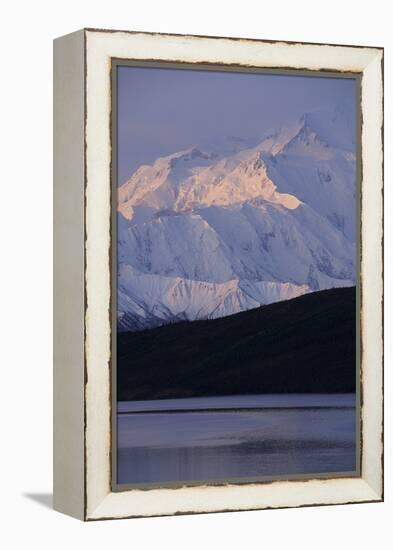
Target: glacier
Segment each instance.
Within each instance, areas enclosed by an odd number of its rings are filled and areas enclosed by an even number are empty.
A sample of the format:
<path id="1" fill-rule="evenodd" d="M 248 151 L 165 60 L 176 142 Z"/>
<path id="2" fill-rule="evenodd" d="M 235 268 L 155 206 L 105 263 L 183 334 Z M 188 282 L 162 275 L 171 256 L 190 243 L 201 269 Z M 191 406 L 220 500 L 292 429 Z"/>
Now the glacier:
<path id="1" fill-rule="evenodd" d="M 151 165 L 141 165 L 118 190 L 117 260 L 118 264 L 118 328 L 122 331 L 143 330 L 183 320 L 214 319 L 318 290 L 356 285 L 356 156 L 354 132 L 341 110 L 308 112 L 292 125 L 267 132 L 258 141 L 238 140 L 234 149 L 196 146 L 158 159 Z"/>

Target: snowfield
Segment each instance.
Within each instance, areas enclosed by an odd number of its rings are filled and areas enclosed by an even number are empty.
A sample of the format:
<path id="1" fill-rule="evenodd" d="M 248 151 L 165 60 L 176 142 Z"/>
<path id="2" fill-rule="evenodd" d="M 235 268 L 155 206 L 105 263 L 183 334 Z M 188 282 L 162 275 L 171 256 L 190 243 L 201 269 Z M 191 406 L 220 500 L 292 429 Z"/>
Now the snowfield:
<path id="1" fill-rule="evenodd" d="M 256 145 L 244 140 L 244 149 L 229 151 L 228 147 L 204 149 L 196 147 L 157 159 L 152 166 L 142 166 L 118 189 L 118 330 L 141 330 L 176 321 L 216 318 L 294 297 L 313 291 L 356 284 L 356 181 L 355 128 L 351 128 L 343 112 L 336 109 L 330 112 L 307 113 L 293 126 L 269 132 Z"/>

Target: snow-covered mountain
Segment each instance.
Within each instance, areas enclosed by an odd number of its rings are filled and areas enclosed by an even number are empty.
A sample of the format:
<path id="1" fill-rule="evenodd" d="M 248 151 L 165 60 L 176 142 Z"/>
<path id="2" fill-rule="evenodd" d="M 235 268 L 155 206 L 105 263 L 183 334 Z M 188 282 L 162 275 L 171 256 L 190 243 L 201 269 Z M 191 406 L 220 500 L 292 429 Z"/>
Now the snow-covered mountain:
<path id="1" fill-rule="evenodd" d="M 158 159 L 150 166 L 141 166 L 118 190 L 118 321 L 120 330 L 140 330 L 176 321 L 215 318 L 297 296 L 315 290 L 354 285 L 356 280 L 356 165 L 354 133 L 343 112 L 337 111 L 308 113 L 290 127 L 268 132 L 256 144 L 251 140 L 236 140 L 236 147 L 228 151 L 228 147 L 203 149 L 196 147 Z"/>

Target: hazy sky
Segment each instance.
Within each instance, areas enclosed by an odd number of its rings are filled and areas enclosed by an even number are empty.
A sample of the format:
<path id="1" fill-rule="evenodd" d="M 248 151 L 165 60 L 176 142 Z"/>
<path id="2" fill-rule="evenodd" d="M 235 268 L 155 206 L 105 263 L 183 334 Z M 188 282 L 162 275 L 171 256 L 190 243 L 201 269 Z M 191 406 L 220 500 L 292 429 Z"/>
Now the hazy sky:
<path id="1" fill-rule="evenodd" d="M 152 163 L 157 158 L 194 146 L 215 141 L 226 136 L 233 136 L 245 138 L 256 138 L 269 129 L 287 125 L 309 110 L 331 107 L 345 102 L 354 118 L 356 102 L 356 79 L 292 76 L 152 68 L 128 67 L 118 67 L 118 179 L 120 185 L 142 164 Z"/>

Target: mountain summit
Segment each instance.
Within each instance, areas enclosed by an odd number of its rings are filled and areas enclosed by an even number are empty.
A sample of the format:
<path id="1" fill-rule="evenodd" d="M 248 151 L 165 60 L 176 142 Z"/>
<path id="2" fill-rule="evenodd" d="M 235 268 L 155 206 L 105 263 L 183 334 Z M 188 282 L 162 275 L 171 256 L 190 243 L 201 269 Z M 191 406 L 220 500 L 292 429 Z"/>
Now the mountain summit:
<path id="1" fill-rule="evenodd" d="M 152 165 L 142 165 L 118 190 L 118 325 L 120 330 L 140 330 L 178 321 L 217 318 L 318 290 L 356 285 L 356 160 L 351 130 L 340 109 L 330 112 L 307 113 L 293 126 L 266 133 L 258 143 L 237 139 L 235 149 L 228 154 L 228 149 L 194 147 L 156 160 Z"/>

